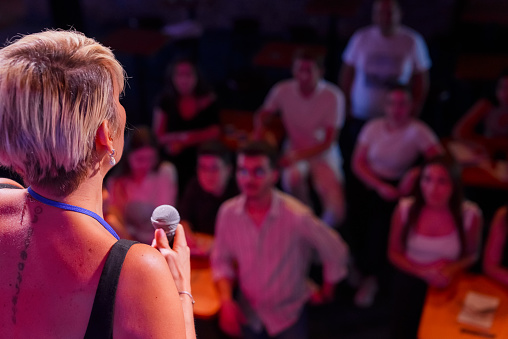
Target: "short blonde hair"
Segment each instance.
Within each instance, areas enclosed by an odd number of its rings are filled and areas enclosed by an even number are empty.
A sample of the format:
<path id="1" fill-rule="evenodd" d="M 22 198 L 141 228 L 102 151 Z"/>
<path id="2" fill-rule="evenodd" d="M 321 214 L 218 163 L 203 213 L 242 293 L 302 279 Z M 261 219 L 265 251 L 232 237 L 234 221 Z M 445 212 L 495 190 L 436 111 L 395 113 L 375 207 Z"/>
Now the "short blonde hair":
<path id="1" fill-rule="evenodd" d="M 0 50 L 0 164 L 13 169 L 21 174 L 26 184 L 37 184 L 52 188 L 56 193 L 67 194 L 75 190 L 89 172 L 97 160 L 95 148 L 95 137 L 98 128 L 104 119 L 109 121 L 114 133 L 118 133 L 123 126 L 119 126 L 119 121 L 115 98 L 124 88 L 124 71 L 110 49 L 76 31 L 47 30 L 43 32 L 24 36 Z"/>

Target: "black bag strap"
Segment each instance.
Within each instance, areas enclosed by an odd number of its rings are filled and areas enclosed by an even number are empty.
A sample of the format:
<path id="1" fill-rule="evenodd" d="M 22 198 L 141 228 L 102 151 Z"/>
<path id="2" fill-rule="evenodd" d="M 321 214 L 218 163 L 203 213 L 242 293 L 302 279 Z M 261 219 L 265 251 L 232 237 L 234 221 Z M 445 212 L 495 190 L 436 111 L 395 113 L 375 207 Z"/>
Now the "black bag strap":
<path id="1" fill-rule="evenodd" d="M 114 307 L 117 287 L 122 266 L 127 253 L 131 246 L 138 242 L 122 239 L 115 243 L 112 247 L 104 265 L 96 292 L 91 314 L 89 320 L 88 326 L 84 338 L 87 339 L 96 339 L 103 338 L 108 339 L 112 338 L 113 332 Z"/>

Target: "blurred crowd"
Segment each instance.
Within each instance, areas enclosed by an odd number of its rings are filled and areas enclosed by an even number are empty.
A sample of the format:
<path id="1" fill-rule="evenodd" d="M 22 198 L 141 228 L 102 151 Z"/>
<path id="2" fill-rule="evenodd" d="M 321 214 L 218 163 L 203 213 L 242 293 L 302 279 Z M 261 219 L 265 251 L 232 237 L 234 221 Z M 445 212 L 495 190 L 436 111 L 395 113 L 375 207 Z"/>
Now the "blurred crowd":
<path id="1" fill-rule="evenodd" d="M 449 138 L 438 138 L 432 127 L 418 119 L 430 85 L 429 70 L 432 64 L 425 42 L 419 33 L 401 24 L 401 10 L 395 1 L 377 0 L 372 7 L 372 24 L 355 32 L 343 52 L 342 67 L 336 84 L 324 79 L 324 57 L 307 49 L 298 50 L 293 57 L 291 77 L 275 84 L 252 117 L 252 130 L 233 145 L 224 142 L 227 131 L 221 123 L 221 109 L 217 96 L 191 59 L 181 58 L 172 61 L 166 71 L 166 81 L 153 110 L 153 126 L 135 126 L 127 138 L 124 159 L 106 182 L 107 220 L 126 237 L 149 243 L 151 239 L 150 213 L 159 204 L 178 206 L 192 252 L 211 255 L 211 265 L 221 299 L 219 325 L 226 334 L 251 338 L 305 338 L 306 301 L 321 303 L 331 299 L 337 283 L 344 278 L 355 289 L 354 302 L 357 307 L 370 307 L 379 293 L 393 297 L 392 338 L 415 338 L 427 286 L 445 287 L 483 258 L 485 273 L 508 285 L 506 207 L 500 206 L 490 225 L 484 225 L 484 216 L 478 204 L 468 199 L 463 190 L 461 157 L 448 144 L 456 143 L 475 156 L 474 166 L 483 162 L 506 161 L 508 146 L 508 73 L 500 74 L 493 97 L 480 99 L 458 122 Z M 310 293 L 304 286 L 313 257 L 308 250 L 316 250 L 323 263 L 323 285 Z M 269 130 L 274 116 L 282 122 L 285 137 L 278 143 Z M 194 235 L 204 233 L 215 237 L 214 248 L 200 248 Z M 487 242 L 481 239 L 491 230 Z"/>
<path id="2" fill-rule="evenodd" d="M 428 286 L 445 288 L 464 272 L 475 267 L 508 288 L 508 207 L 498 203 L 495 215 L 485 216 L 480 207 L 490 202 L 472 201 L 464 188 L 463 167 L 505 164 L 508 159 L 508 70 L 500 74 L 491 97 L 481 98 L 462 116 L 448 138 L 438 138 L 433 127 L 418 119 L 429 90 L 431 61 L 424 39 L 419 33 L 401 24 L 401 11 L 395 0 L 375 0 L 372 10 L 372 24 L 354 33 L 342 54 L 342 67 L 336 84 L 324 79 L 324 57 L 309 50 L 299 50 L 293 57 L 291 79 L 284 79 L 275 84 L 252 117 L 252 131 L 233 146 L 225 142 L 226 128 L 222 123 L 220 101 L 191 58 L 179 58 L 171 61 L 165 73 L 165 83 L 153 108 L 153 126 L 135 126 L 127 131 L 123 158 L 105 181 L 104 196 L 105 218 L 121 237 L 150 244 L 154 235 L 150 217 L 155 207 L 166 203 L 178 207 L 191 253 L 208 256 L 221 301 L 218 324 L 227 335 L 249 338 L 307 338 L 307 303 L 319 304 L 332 300 L 338 283 L 344 279 L 355 291 L 354 302 L 357 307 L 370 307 L 380 294 L 388 295 L 393 303 L 392 338 L 415 338 Z M 319 261 L 323 267 L 321 285 L 308 285 L 309 267 Z M 270 133 L 270 122 L 274 117 L 281 120 L 286 137 L 280 142 Z M 213 248 L 200 248 L 200 233 L 215 237 Z M 462 161 L 464 151 L 471 155 L 467 162 Z M 497 178 L 502 184 L 503 172 Z"/>

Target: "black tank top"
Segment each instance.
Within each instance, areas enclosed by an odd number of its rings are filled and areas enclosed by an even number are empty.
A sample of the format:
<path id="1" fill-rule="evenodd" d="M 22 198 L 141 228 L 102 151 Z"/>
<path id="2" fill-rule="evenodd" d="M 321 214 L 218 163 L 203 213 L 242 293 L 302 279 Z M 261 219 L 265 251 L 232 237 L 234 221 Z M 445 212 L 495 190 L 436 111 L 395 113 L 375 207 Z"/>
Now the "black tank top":
<path id="1" fill-rule="evenodd" d="M 129 240 L 121 239 L 114 244 L 111 249 L 101 274 L 94 301 L 93 306 L 88 325 L 84 338 L 87 339 L 101 339 L 99 338 L 110 339 L 113 335 L 113 328 L 114 308 L 117 286 L 123 263 L 127 253 L 131 246 L 137 242 Z"/>

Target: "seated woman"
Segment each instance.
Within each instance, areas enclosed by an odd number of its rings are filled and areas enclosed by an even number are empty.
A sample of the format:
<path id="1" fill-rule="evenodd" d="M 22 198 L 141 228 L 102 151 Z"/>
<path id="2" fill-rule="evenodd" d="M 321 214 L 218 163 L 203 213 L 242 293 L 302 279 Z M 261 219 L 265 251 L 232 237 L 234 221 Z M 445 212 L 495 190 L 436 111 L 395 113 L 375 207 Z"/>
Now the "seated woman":
<path id="1" fill-rule="evenodd" d="M 104 177 L 122 156 L 126 113 L 119 100 L 124 85 L 124 72 L 111 50 L 75 31 L 48 31 L 22 37 L 0 50 L 0 165 L 14 170 L 21 175 L 28 188 L 0 189 L 0 314 L 0 330 L 2 338 L 195 338 L 192 301 L 190 293 L 190 256 L 182 225 L 178 225 L 172 250 L 163 231 L 157 229 L 153 247 L 122 240 L 102 217 L 102 190 Z"/>
<path id="2" fill-rule="evenodd" d="M 371 213 L 358 216 L 357 220 L 351 220 L 357 239 L 353 240 L 352 248 L 359 271 L 365 276 L 355 297 L 355 305 L 365 307 L 371 305 L 378 287 L 378 281 L 381 277 L 387 283 L 388 262 L 386 256 L 386 252 L 391 215 L 399 197 L 409 194 L 418 173 L 416 170 L 409 171 L 418 159 L 422 156 L 427 159 L 442 152 L 442 148 L 437 137 L 431 129 L 422 122 L 412 117 L 412 98 L 409 89 L 403 86 L 395 86 L 388 91 L 384 117 L 369 121 L 362 129 L 359 136 L 353 153 L 352 170 L 365 187 L 365 192 L 357 193 L 358 199 L 351 202 L 360 206 L 369 206 Z"/>
<path id="3" fill-rule="evenodd" d="M 491 225 L 486 245 L 483 263 L 483 270 L 485 274 L 498 281 L 508 287 L 508 204 L 506 206 L 499 208 L 495 215 Z"/>
<path id="4" fill-rule="evenodd" d="M 188 182 L 195 174 L 197 149 L 203 142 L 216 139 L 220 136 L 219 117 L 219 107 L 214 93 L 204 84 L 204 80 L 199 74 L 194 63 L 187 59 L 180 59 L 171 64 L 168 70 L 166 80 L 166 87 L 163 91 L 154 110 L 153 125 L 153 130 L 159 142 L 165 149 L 169 160 L 176 165 L 179 176 L 179 190 L 182 194 Z"/>
<path id="5" fill-rule="evenodd" d="M 455 138 L 466 142 L 479 151 L 486 151 L 490 157 L 499 157 L 504 159 L 508 159 L 508 69 L 505 69 L 499 76 L 496 82 L 495 98 L 491 99 L 483 98 L 477 101 L 461 119 L 457 123 L 453 131 L 453 135 Z"/>
<path id="6" fill-rule="evenodd" d="M 158 144 L 149 127 L 140 127 L 135 129 L 127 141 L 123 160 L 119 164 L 118 171 L 107 180 L 107 187 L 110 194 L 109 199 L 108 213 L 105 219 L 113 225 L 120 224 L 119 230 L 123 225 L 133 239 L 151 245 L 154 230 L 150 220 L 153 211 L 157 206 L 165 204 L 175 205 L 177 193 L 177 175 L 175 167 L 169 162 L 160 161 Z"/>
<path id="7" fill-rule="evenodd" d="M 441 156 L 428 161 L 423 165 L 414 196 L 400 199 L 393 216 L 388 251 L 390 261 L 397 269 L 393 282 L 394 289 L 392 338 L 402 338 L 407 339 L 416 338 L 421 313 L 428 285 L 442 288 L 448 286 L 457 275 L 474 264 L 478 257 L 480 249 L 482 214 L 477 205 L 469 201 L 465 201 L 462 195 L 460 177 L 460 171 L 450 158 Z"/>

